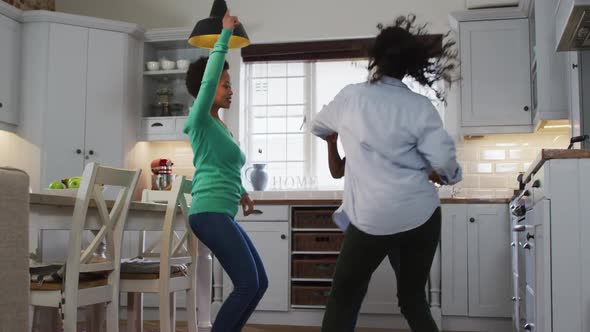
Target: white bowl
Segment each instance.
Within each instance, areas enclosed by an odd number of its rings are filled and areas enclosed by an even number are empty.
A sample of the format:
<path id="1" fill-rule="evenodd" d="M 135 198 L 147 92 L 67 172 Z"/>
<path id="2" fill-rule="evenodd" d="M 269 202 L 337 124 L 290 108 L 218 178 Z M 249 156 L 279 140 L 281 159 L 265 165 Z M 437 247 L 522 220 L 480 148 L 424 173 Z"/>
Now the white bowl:
<path id="1" fill-rule="evenodd" d="M 148 71 L 155 71 L 159 70 L 160 65 L 159 62 L 155 61 L 149 61 L 146 63 L 146 67 Z"/>
<path id="2" fill-rule="evenodd" d="M 165 60 L 160 60 L 160 66 L 162 69 L 163 70 L 173 70 L 175 67 L 175 63 L 176 62 L 167 60 L 163 59 Z"/>
<path id="3" fill-rule="evenodd" d="M 189 60 L 183 59 L 181 59 L 176 61 L 176 65 L 179 70 L 187 70 L 190 64 Z"/>

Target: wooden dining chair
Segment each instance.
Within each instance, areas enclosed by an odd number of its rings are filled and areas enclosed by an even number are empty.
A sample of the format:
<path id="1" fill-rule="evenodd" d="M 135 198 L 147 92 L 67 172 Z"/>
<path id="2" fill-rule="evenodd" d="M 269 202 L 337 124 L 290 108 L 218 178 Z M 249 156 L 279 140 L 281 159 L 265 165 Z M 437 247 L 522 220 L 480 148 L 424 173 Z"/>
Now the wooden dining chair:
<path id="1" fill-rule="evenodd" d="M 121 286 L 121 292 L 128 292 L 127 309 L 127 324 L 129 332 L 143 332 L 143 293 L 159 293 L 159 306 L 160 332 L 174 332 L 176 320 L 176 292 L 186 291 L 186 310 L 189 332 L 197 332 L 196 301 L 196 291 L 197 239 L 193 234 L 188 222 L 189 211 L 185 195 L 191 193 L 192 183 L 183 176 L 174 180 L 171 190 L 167 196 L 168 200 L 162 231 L 158 239 L 143 249 L 144 243 L 140 243 L 141 257 L 122 263 Z M 182 212 L 182 226 L 177 224 L 177 213 Z M 179 226 L 182 230 L 178 231 Z"/>
<path id="2" fill-rule="evenodd" d="M 31 280 L 30 304 L 35 307 L 51 307 L 59 310 L 64 332 L 77 332 L 78 308 L 86 306 L 95 309 L 101 304 L 106 307 L 106 328 L 108 332 L 117 332 L 119 320 L 119 278 L 121 255 L 121 241 L 130 203 L 137 184 L 141 171 L 112 168 L 89 163 L 84 170 L 80 186 L 77 192 L 69 233 L 66 263 L 53 271 L 40 276 L 38 281 Z M 103 198 L 103 185 L 119 189 L 118 195 L 109 212 L 109 205 Z M 83 234 L 89 225 L 98 229 L 88 245 L 82 249 Z M 97 262 L 94 253 L 102 242 L 106 242 L 106 256 Z M 88 328 L 89 332 L 101 329 L 105 321 L 101 319 Z M 48 327 L 44 327 L 41 331 L 46 331 Z"/>

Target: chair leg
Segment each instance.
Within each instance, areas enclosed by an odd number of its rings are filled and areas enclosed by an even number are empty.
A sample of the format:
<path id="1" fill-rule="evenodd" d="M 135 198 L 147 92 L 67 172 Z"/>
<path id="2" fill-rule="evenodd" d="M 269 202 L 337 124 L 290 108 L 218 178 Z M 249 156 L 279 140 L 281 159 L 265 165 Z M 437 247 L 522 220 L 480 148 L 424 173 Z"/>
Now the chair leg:
<path id="1" fill-rule="evenodd" d="M 188 332 L 198 332 L 197 329 L 196 303 L 196 297 L 195 288 L 193 287 L 186 291 L 186 311 L 188 328 Z"/>
<path id="2" fill-rule="evenodd" d="M 171 332 L 171 308 L 170 293 L 164 290 L 160 290 L 159 298 L 160 302 L 159 314 L 160 320 L 160 332 Z"/>
<path id="3" fill-rule="evenodd" d="M 119 297 L 117 296 L 116 298 L 106 304 L 106 317 L 102 317 L 103 324 L 106 328 L 106 332 L 119 332 L 119 322 L 120 318 L 119 313 Z"/>
<path id="4" fill-rule="evenodd" d="M 143 293 L 128 293 L 127 308 L 127 332 L 143 332 Z"/>
<path id="5" fill-rule="evenodd" d="M 169 297 L 170 299 L 170 313 L 169 311 L 170 319 L 170 330 L 171 332 L 175 332 L 176 324 L 176 294 L 175 292 L 171 292 Z"/>
<path id="6" fill-rule="evenodd" d="M 77 305 L 78 301 L 77 300 L 77 296 L 69 296 L 66 292 L 65 296 L 66 300 L 65 299 L 64 312 L 65 318 L 63 321 L 63 332 L 77 332 L 77 311 L 78 307 Z M 73 294 L 76 295 L 78 294 Z"/>

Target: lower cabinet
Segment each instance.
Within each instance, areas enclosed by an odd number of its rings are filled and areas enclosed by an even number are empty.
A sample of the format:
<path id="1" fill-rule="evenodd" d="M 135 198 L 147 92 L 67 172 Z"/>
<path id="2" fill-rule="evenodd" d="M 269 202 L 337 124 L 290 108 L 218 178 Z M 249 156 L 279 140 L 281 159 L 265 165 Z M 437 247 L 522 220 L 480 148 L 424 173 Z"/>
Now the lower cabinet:
<path id="1" fill-rule="evenodd" d="M 507 318 L 511 317 L 512 305 L 510 249 L 511 235 L 507 204 L 447 204 L 442 207 L 441 257 L 442 261 L 442 314 L 452 316 L 489 317 Z"/>
<path id="2" fill-rule="evenodd" d="M 266 311 L 289 311 L 289 230 L 288 223 L 284 221 L 244 221 L 239 223 L 248 235 L 255 247 L 265 267 L 269 282 L 268 288 L 264 296 L 257 306 L 257 310 Z M 228 297 L 234 287 L 228 275 L 224 272 L 223 283 L 223 294 L 224 300 Z"/>

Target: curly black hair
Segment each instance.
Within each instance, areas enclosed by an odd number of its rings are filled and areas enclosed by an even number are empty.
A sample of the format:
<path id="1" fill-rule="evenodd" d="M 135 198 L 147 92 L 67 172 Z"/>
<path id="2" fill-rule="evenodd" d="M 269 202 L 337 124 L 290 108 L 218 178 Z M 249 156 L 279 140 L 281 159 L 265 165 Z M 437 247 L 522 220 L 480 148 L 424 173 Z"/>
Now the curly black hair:
<path id="1" fill-rule="evenodd" d="M 443 92 L 439 91 L 433 87 L 434 83 L 442 80 L 451 84 L 453 80 L 451 74 L 458 65 L 458 52 L 455 46 L 456 42 L 448 38 L 450 32 L 443 36 L 442 50 L 439 38 L 424 38 L 428 35 L 427 28 L 428 24 L 416 25 L 416 15 L 398 16 L 392 25 L 385 27 L 381 24 L 377 26 L 380 32 L 369 51 L 370 59 L 369 67 L 370 75 L 369 82 L 374 83 L 378 81 L 384 76 L 389 76 L 400 79 L 408 75 L 413 77 L 417 82 L 434 90 L 439 100 L 446 101 L 446 97 Z"/>
<path id="2" fill-rule="evenodd" d="M 200 88 L 203 78 L 208 59 L 208 57 L 202 57 L 192 63 L 191 63 L 187 71 L 185 84 L 190 95 L 196 98 Z M 229 70 L 229 65 L 226 60 L 224 64 L 223 70 Z"/>

